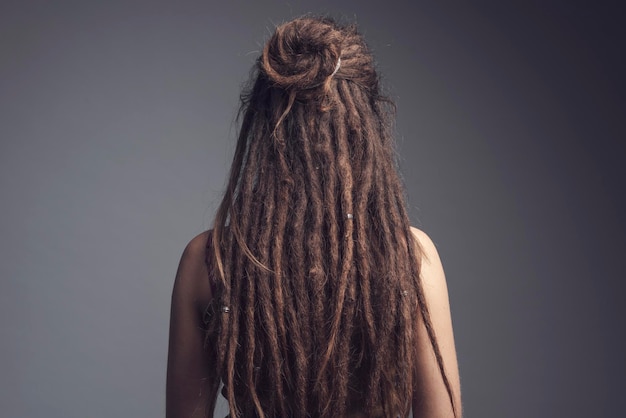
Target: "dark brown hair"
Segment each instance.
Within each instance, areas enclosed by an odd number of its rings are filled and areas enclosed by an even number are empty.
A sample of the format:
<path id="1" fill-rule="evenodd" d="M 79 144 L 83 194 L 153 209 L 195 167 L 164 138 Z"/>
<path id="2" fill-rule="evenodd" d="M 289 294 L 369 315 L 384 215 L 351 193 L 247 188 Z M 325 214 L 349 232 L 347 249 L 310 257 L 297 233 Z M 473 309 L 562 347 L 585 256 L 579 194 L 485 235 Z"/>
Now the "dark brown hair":
<path id="1" fill-rule="evenodd" d="M 424 322 L 452 403 L 452 396 L 428 314 L 419 277 L 419 247 L 412 234 L 406 210 L 403 188 L 396 169 L 391 128 L 393 105 L 382 94 L 371 54 L 354 26 L 342 26 L 327 18 L 302 17 L 278 26 L 263 50 L 254 71 L 251 88 L 242 98 L 242 122 L 228 185 L 215 219 L 208 259 L 217 288 L 208 319 L 207 346 L 212 358 L 212 412 L 219 384 L 223 381 L 232 417 L 339 417 L 356 411 L 367 416 L 408 416 L 415 384 L 416 333 L 419 320 Z"/>

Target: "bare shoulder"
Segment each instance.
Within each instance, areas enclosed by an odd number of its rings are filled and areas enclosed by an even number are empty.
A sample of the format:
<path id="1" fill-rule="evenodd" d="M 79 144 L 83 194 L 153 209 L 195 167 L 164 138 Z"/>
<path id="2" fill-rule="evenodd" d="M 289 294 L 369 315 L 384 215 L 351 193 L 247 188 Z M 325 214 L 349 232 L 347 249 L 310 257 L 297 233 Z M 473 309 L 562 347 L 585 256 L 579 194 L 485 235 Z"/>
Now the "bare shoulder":
<path id="1" fill-rule="evenodd" d="M 436 247 L 431 238 L 423 231 L 415 227 L 411 227 L 412 232 L 419 245 L 421 250 L 420 269 L 420 275 L 424 289 L 428 304 L 435 315 L 440 314 L 445 316 L 449 316 L 449 311 L 448 292 L 446 279 L 442 263 Z"/>
<path id="2" fill-rule="evenodd" d="M 205 250 L 210 231 L 208 230 L 199 234 L 190 240 L 186 246 L 183 255 L 194 257 L 200 256 L 204 257 Z"/>
<path id="3" fill-rule="evenodd" d="M 454 339 L 446 279 L 438 251 L 431 238 L 424 232 L 412 226 L 411 230 L 421 249 L 420 275 L 427 307 L 429 311 L 431 324 L 442 358 L 446 376 L 449 382 L 457 414 L 453 412 L 446 389 L 438 369 L 431 344 L 425 328 L 422 323 L 419 330 L 420 337 L 418 347 L 418 367 L 420 371 L 420 381 L 413 401 L 414 416 L 424 416 L 461 417 L 461 398 L 460 381 Z"/>
<path id="4" fill-rule="evenodd" d="M 422 278 L 430 281 L 430 279 L 437 280 L 444 280 L 445 285 L 445 278 L 439 254 L 435 245 L 431 238 L 423 231 L 415 227 L 411 227 L 412 234 L 419 244 L 421 251 L 421 260 L 422 276 L 428 276 Z M 436 277 L 429 277 L 433 275 Z"/>
<path id="5" fill-rule="evenodd" d="M 210 231 L 204 231 L 189 241 L 182 254 L 178 268 L 174 285 L 174 293 L 184 297 L 189 300 L 198 305 L 204 305 L 210 301 L 211 293 L 208 270 L 206 263 L 206 248 L 209 237 Z"/>
<path id="6" fill-rule="evenodd" d="M 203 405 L 208 403 L 207 377 L 209 360 L 204 346 L 205 330 L 201 314 L 211 299 L 211 290 L 208 271 L 205 261 L 206 248 L 209 232 L 205 231 L 189 241 L 182 254 L 176 275 L 172 292 L 166 390 L 166 417 L 198 417 L 204 410 Z"/>

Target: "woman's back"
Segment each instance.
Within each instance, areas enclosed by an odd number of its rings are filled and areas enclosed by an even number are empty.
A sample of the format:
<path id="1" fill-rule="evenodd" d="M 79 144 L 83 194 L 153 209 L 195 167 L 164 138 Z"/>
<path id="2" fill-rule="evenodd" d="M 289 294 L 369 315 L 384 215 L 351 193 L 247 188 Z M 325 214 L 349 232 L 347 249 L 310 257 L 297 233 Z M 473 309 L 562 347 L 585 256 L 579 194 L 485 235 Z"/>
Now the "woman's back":
<path id="1" fill-rule="evenodd" d="M 190 241 L 182 255 L 173 290 L 168 367 L 167 404 L 167 417 L 202 417 L 211 416 L 207 411 L 211 373 L 206 366 L 211 362 L 204 347 L 205 338 L 204 321 L 205 312 L 213 297 L 213 290 L 206 262 L 207 248 L 211 231 L 206 231 Z M 460 405 L 459 379 L 456 360 L 445 278 L 436 248 L 428 236 L 416 228 L 411 228 L 422 249 L 421 273 L 433 325 L 441 347 L 447 374 L 451 382 L 457 409 Z M 420 381 L 413 396 L 412 404 L 415 417 L 453 416 L 448 396 L 436 365 L 429 341 L 422 326 L 420 327 L 423 338 L 419 339 L 416 348 L 419 360 L 418 365 Z M 352 396 L 345 416 L 376 416 L 376 413 L 367 415 L 363 410 L 364 401 L 356 391 Z"/>
<path id="2" fill-rule="evenodd" d="M 434 247 L 428 238 L 410 227 L 393 155 L 389 102 L 381 93 L 371 54 L 354 27 L 341 26 L 328 19 L 301 18 L 278 27 L 260 57 L 252 85 L 242 103 L 242 124 L 228 187 L 217 214 L 213 230 L 198 237 L 203 249 L 201 264 L 193 247 L 193 280 L 179 271 L 173 296 L 168 383 L 168 410 L 175 416 L 174 398 L 185 398 L 183 388 L 191 382 L 180 377 L 181 369 L 204 381 L 203 397 L 211 411 L 221 382 L 233 416 L 305 417 L 368 416 L 407 416 L 410 407 L 452 412 L 452 399 L 458 399 L 458 379 L 445 281 Z M 203 351 L 197 344 L 203 332 L 206 337 Z M 179 354 L 178 345 L 187 347 L 192 353 Z M 448 408 L 440 409 L 443 392 Z M 434 286 L 424 275 L 431 270 Z M 178 306 L 190 302 L 194 309 Z M 198 335 L 179 331 L 179 326 Z"/>

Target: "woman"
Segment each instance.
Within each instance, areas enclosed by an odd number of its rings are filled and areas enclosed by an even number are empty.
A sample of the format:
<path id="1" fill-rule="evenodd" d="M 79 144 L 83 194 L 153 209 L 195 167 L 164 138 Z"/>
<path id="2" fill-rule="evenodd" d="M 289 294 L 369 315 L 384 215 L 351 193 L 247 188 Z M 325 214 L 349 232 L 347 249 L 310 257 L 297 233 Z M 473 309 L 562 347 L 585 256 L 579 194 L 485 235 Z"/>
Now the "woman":
<path id="1" fill-rule="evenodd" d="M 409 226 L 402 186 L 395 168 L 390 111 L 393 105 L 382 95 L 370 52 L 353 26 L 342 26 L 329 19 L 304 17 L 279 26 L 265 47 L 255 69 L 250 90 L 242 99 L 242 123 L 226 193 L 217 213 L 213 229 L 193 239 L 183 253 L 173 290 L 167 384 L 167 417 L 212 417 L 220 384 L 232 417 L 406 417 L 412 408 L 414 417 L 457 417 L 461 416 L 460 387 L 445 279 L 439 257 L 431 240 L 422 232 Z"/>

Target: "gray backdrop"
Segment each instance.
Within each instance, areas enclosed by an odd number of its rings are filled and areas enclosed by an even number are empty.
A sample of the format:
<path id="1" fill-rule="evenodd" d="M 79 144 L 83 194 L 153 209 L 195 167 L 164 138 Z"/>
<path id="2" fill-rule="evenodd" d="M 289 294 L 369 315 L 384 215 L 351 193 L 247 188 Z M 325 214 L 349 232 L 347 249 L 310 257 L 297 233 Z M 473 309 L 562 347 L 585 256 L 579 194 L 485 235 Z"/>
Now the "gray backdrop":
<path id="1" fill-rule="evenodd" d="M 0 8 L 0 415 L 8 417 L 163 417 L 170 291 L 181 250 L 194 235 L 208 228 L 223 187 L 236 132 L 234 121 L 240 87 L 274 24 L 305 12 L 326 13 L 359 24 L 375 54 L 389 94 L 398 102 L 398 148 L 413 222 L 433 237 L 446 267 L 461 371 L 465 412 L 468 417 L 562 417 L 618 416 L 623 410 L 625 240 L 624 121 L 625 111 L 623 30 L 618 11 L 596 1 L 592 9 L 572 2 L 529 2 L 457 7 L 394 2 L 332 1 L 219 2 L 203 1 L 2 1 Z"/>

